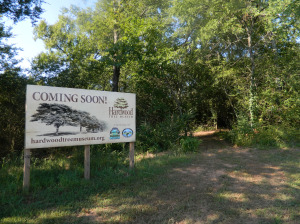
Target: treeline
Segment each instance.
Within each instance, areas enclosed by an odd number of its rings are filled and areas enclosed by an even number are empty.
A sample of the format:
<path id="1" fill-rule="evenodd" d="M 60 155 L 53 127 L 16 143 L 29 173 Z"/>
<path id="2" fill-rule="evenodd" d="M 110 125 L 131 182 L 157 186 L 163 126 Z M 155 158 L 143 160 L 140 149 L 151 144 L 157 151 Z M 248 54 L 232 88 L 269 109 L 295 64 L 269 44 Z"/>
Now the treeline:
<path id="1" fill-rule="evenodd" d="M 30 76 L 23 76 L 13 63 L 13 57 L 4 58 L 10 66 L 1 67 L 0 84 L 0 98 L 1 122 L 0 127 L 1 157 L 13 151 L 21 151 L 23 147 L 24 119 L 24 92 L 26 83 L 54 86 L 92 89 L 110 91 L 131 92 L 137 94 L 137 109 L 138 145 L 141 150 L 164 150 L 178 142 L 180 134 L 187 133 L 199 125 L 205 125 L 232 129 L 229 136 L 236 144 L 251 144 L 260 142 L 272 146 L 284 146 L 285 142 L 295 143 L 299 134 L 300 119 L 299 76 L 299 36 L 300 6 L 298 1 L 294 0 L 281 1 L 277 0 L 263 1 L 234 0 L 230 1 L 216 0 L 163 0 L 99 0 L 93 8 L 81 9 L 74 6 L 69 9 L 64 9 L 57 22 L 51 25 L 41 20 L 35 30 L 35 38 L 43 40 L 47 50 L 34 58 L 29 72 Z M 1 50 L 2 59 L 7 54 Z"/>

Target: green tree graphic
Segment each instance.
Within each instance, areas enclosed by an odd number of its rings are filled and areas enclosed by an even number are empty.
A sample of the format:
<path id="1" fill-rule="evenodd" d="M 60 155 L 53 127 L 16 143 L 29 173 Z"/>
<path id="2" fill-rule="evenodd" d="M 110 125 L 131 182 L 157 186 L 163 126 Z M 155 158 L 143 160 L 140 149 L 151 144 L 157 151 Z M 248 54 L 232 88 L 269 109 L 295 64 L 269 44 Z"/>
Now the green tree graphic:
<path id="1" fill-rule="evenodd" d="M 114 107 L 122 109 L 128 108 L 128 104 L 126 100 L 123 98 L 117 98 L 117 100 L 115 102 Z"/>

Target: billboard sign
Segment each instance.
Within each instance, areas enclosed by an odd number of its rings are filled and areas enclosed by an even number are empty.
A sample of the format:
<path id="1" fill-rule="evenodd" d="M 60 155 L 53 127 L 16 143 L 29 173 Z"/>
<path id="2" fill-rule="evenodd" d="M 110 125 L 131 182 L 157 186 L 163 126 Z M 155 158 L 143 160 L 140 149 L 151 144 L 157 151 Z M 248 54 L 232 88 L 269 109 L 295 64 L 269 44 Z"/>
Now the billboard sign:
<path id="1" fill-rule="evenodd" d="M 26 102 L 25 149 L 39 148 L 84 145 L 129 142 L 135 142 L 136 138 L 136 95 L 129 93 L 110 92 L 102 91 L 79 89 L 54 87 L 31 85 L 27 85 Z"/>

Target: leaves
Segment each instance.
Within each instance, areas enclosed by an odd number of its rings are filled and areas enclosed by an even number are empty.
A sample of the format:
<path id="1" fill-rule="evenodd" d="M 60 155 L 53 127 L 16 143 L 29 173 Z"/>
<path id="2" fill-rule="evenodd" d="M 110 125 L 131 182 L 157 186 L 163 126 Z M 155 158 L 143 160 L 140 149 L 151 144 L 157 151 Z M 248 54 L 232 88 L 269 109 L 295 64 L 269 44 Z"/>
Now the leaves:
<path id="1" fill-rule="evenodd" d="M 193 114 L 193 118 L 185 122 L 184 127 L 175 132 L 182 133 L 191 129 L 193 125 L 210 125 L 229 128 L 235 126 L 239 117 L 243 117 L 245 123 L 252 123 L 252 127 L 270 125 L 299 126 L 299 31 L 299 1 L 293 0 L 250 1 L 234 0 L 175 0 L 171 1 L 141 0 L 99 0 L 94 8 L 81 9 L 74 6 L 63 10 L 56 23 L 52 25 L 43 20 L 35 29 L 35 37 L 43 41 L 47 49 L 33 60 L 30 74 L 35 83 L 43 85 L 129 92 L 137 93 L 137 127 L 147 122 L 147 131 L 163 129 L 159 124 L 166 124 L 175 118 L 182 119 L 185 114 Z M 17 53 L 12 47 L 2 45 L 1 71 L 19 72 L 12 57 Z M 3 28 L 1 32 L 3 37 L 9 37 L 9 32 Z M 94 118 L 80 121 L 86 127 Z M 159 130 L 155 138 L 160 138 L 161 133 Z M 5 93 L 2 98 L 8 98 L 9 94 Z M 78 121 L 79 116 L 71 118 Z M 127 104 L 121 102 L 124 108 Z M 152 142 L 151 137 L 148 142 Z"/>

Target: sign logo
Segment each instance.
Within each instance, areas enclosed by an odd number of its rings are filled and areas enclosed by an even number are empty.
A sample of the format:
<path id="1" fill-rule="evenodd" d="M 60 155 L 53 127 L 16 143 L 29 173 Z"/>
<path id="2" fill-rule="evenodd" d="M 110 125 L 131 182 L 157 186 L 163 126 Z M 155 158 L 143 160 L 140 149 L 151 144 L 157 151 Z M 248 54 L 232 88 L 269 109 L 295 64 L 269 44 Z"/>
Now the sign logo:
<path id="1" fill-rule="evenodd" d="M 128 102 L 123 98 L 117 98 L 114 104 L 114 107 L 121 109 L 125 109 L 128 108 Z"/>
<path id="2" fill-rule="evenodd" d="M 109 107 L 109 117 L 112 118 L 133 118 L 134 113 L 134 109 L 132 108 L 128 108 L 129 106 L 127 101 L 123 98 L 117 98 L 115 102 L 113 107 Z"/>
<path id="3" fill-rule="evenodd" d="M 132 136 L 133 134 L 133 130 L 129 128 L 127 128 L 122 131 L 122 135 L 126 138 L 128 138 Z"/>
<path id="4" fill-rule="evenodd" d="M 118 128 L 112 128 L 112 130 L 110 132 L 110 139 L 120 139 L 120 132 Z"/>

